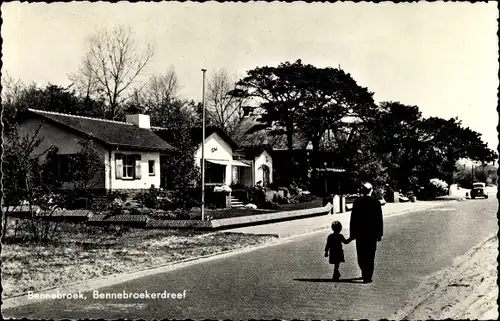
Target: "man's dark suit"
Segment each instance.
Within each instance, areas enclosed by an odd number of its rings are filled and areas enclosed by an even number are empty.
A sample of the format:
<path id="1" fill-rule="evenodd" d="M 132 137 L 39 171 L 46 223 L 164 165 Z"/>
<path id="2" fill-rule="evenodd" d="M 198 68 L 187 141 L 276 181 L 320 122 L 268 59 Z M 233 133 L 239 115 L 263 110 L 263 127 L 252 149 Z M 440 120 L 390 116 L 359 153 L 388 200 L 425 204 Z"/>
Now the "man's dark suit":
<path id="1" fill-rule="evenodd" d="M 354 200 L 350 222 L 350 237 L 356 240 L 356 247 L 358 259 L 358 263 L 362 273 L 362 277 L 365 282 L 370 282 L 372 278 L 374 267 L 375 254 L 377 246 L 377 242 L 383 235 L 383 225 L 382 210 L 380 202 L 372 196 L 364 196 Z"/>

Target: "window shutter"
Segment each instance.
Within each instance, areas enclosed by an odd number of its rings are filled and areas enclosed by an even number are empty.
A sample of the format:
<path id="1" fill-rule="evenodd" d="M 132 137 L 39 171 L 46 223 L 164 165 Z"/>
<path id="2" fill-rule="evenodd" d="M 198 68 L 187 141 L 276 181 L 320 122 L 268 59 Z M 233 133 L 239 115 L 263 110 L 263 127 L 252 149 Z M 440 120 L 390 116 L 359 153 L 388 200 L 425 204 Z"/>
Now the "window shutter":
<path id="1" fill-rule="evenodd" d="M 141 155 L 135 155 L 135 165 L 134 178 L 137 179 L 141 179 Z"/>
<path id="2" fill-rule="evenodd" d="M 116 179 L 122 179 L 123 175 L 123 155 L 121 154 L 115 154 L 115 173 Z"/>

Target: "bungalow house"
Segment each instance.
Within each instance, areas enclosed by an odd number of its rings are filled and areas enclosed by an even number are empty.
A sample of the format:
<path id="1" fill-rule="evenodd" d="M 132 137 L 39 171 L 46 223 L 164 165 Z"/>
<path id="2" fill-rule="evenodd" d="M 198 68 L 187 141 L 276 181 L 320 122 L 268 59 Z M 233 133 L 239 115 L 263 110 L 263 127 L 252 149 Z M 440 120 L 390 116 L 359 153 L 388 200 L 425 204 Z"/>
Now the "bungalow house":
<path id="1" fill-rule="evenodd" d="M 261 115 L 254 113 L 252 107 L 245 107 L 243 116 L 236 130 L 235 139 L 240 146 L 245 149 L 254 149 L 265 148 L 272 157 L 274 164 L 274 174 L 275 180 L 279 185 L 289 175 L 287 167 L 285 165 L 290 157 L 288 149 L 287 138 L 286 134 L 280 132 L 274 128 L 272 124 L 261 121 Z M 316 168 L 317 177 L 312 177 L 312 163 L 311 159 L 312 151 L 312 144 L 308 138 L 298 130 L 294 133 L 292 140 L 293 148 L 293 159 L 300 176 L 304 178 L 308 178 L 314 187 L 318 189 L 317 192 L 329 194 L 334 193 L 338 193 L 340 189 L 340 182 L 345 179 L 344 170 L 333 167 L 331 153 L 323 152 L 317 154 L 324 166 L 320 168 Z"/>
<path id="2" fill-rule="evenodd" d="M 149 116 L 137 113 L 126 115 L 126 122 L 114 121 L 32 109 L 28 109 L 20 121 L 20 131 L 32 136 L 38 132 L 38 137 L 43 138 L 39 151 L 45 150 L 51 146 L 57 147 L 58 151 L 56 156 L 57 168 L 57 174 L 61 180 L 67 182 L 62 186 L 68 188 L 71 177 L 71 172 L 68 168 L 72 158 L 80 149 L 79 140 L 88 139 L 94 143 L 101 160 L 101 165 L 92 188 L 99 190 L 133 192 L 150 188 L 152 185 L 159 187 L 161 182 L 160 171 L 160 155 L 170 155 L 175 149 L 151 130 Z"/>
<path id="3" fill-rule="evenodd" d="M 265 184 L 271 183 L 273 178 L 272 174 L 273 162 L 271 155 L 266 149 L 254 150 L 241 149 L 232 138 L 227 135 L 223 130 L 215 127 L 206 127 L 204 148 L 205 166 L 205 185 L 211 187 L 225 185 L 231 186 L 238 185 L 249 187 L 254 185 L 259 181 Z M 190 133 L 192 141 L 197 142 L 197 147 L 194 153 L 195 163 L 201 167 L 202 149 L 201 138 L 202 140 L 202 128 L 193 128 Z M 170 136 L 167 129 L 159 127 L 152 127 L 153 131 L 169 142 Z"/>

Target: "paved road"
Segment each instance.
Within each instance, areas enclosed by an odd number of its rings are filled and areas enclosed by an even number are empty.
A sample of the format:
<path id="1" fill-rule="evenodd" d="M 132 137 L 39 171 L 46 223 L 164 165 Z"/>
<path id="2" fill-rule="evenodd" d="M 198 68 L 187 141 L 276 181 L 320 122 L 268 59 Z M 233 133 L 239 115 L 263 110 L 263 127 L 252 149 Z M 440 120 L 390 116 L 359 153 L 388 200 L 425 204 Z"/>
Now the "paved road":
<path id="1" fill-rule="evenodd" d="M 471 248 L 497 230 L 497 199 L 491 198 L 487 200 L 473 200 L 465 202 L 456 202 L 432 209 L 385 218 L 385 237 L 378 247 L 374 283 L 366 284 L 349 281 L 334 283 L 329 281 L 332 269 L 323 256 L 323 249 L 327 232 L 322 232 L 295 239 L 291 242 L 243 254 L 199 264 L 163 274 L 144 278 L 100 290 L 102 292 L 164 292 L 186 292 L 186 299 L 93 300 L 91 293 L 86 294 L 87 300 L 48 301 L 3 311 L 4 317 L 50 318 L 139 318 L 150 319 L 154 318 L 269 319 L 355 319 L 362 318 L 379 319 L 387 317 L 406 304 L 408 291 L 417 286 L 422 277 L 450 265 L 455 257 L 464 254 Z M 355 255 L 355 248 L 353 244 L 345 247 L 346 262 L 341 271 L 343 280 L 359 276 Z"/>

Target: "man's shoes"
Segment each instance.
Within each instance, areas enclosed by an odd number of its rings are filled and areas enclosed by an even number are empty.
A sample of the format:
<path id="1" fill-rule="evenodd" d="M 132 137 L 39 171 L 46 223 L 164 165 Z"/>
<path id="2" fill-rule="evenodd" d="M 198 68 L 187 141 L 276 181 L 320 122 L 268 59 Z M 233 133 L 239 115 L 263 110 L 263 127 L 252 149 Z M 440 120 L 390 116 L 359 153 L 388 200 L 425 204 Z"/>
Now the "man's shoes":
<path id="1" fill-rule="evenodd" d="M 371 283 L 372 281 L 372 279 L 363 279 L 363 283 Z"/>

